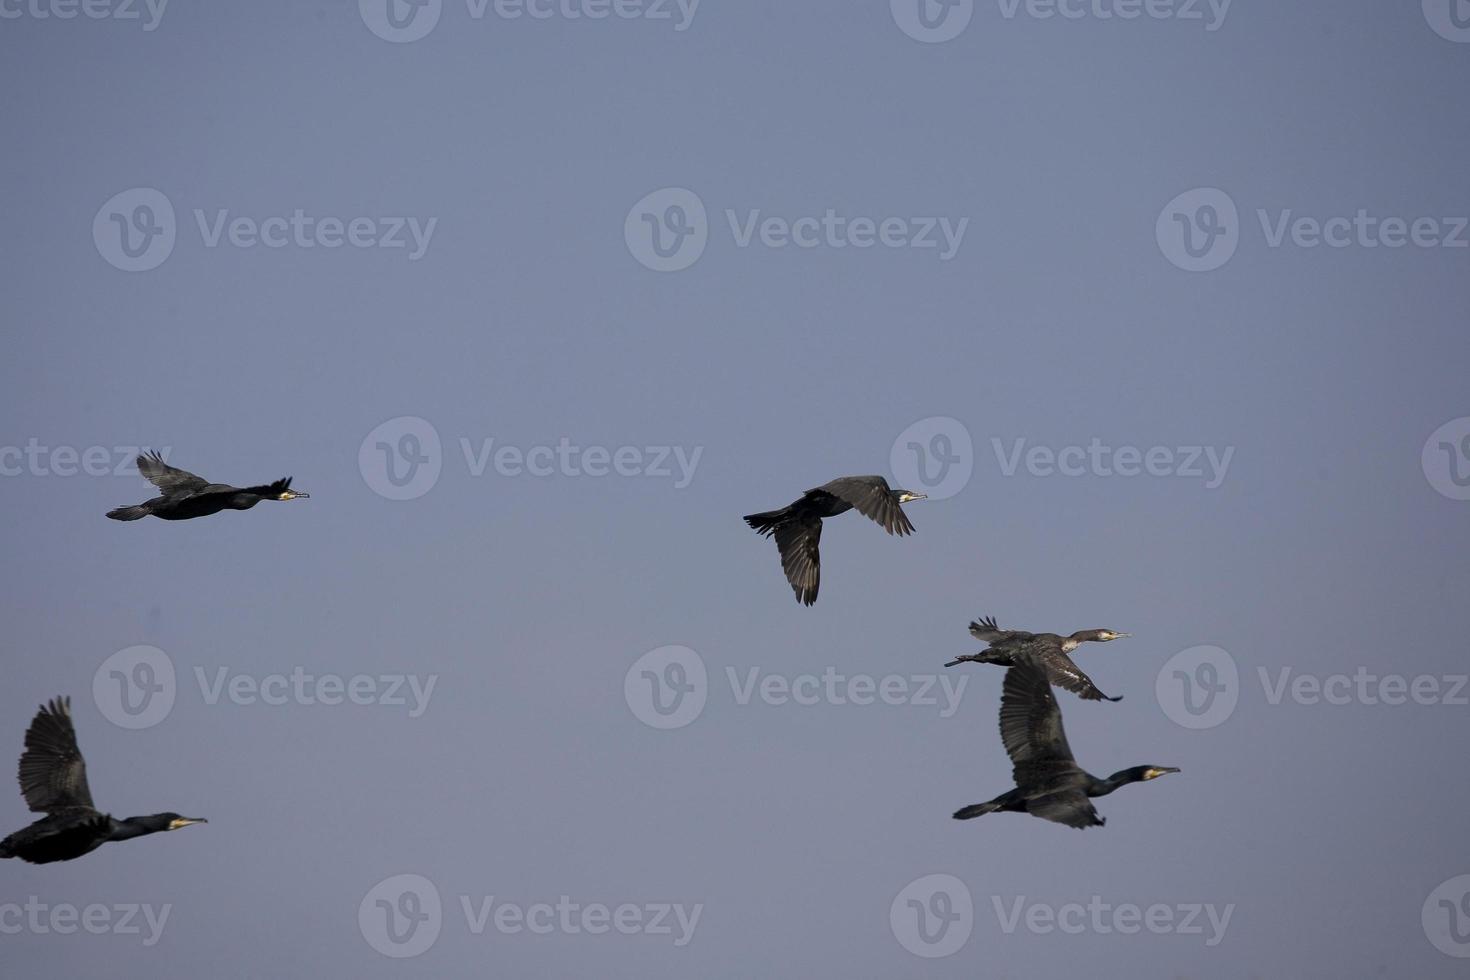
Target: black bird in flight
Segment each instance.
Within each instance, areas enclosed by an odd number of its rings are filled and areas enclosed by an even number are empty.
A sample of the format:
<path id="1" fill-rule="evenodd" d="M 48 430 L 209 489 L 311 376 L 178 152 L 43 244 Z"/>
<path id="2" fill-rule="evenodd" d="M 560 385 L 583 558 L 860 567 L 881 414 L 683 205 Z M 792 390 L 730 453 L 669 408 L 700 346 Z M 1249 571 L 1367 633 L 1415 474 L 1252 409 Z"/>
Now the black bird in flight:
<path id="1" fill-rule="evenodd" d="M 95 809 L 87 782 L 85 763 L 77 745 L 68 698 L 57 698 L 42 706 L 25 735 L 25 750 L 19 761 L 19 782 L 29 810 L 47 815 L 0 841 L 0 858 L 17 858 L 36 864 L 79 858 L 109 841 L 119 841 L 208 821 L 201 818 L 186 818 L 172 812 L 118 819 Z"/>
<path id="2" fill-rule="evenodd" d="M 743 519 L 763 536 L 774 536 L 785 573 L 798 601 L 809 606 L 816 602 L 820 581 L 820 559 L 818 546 L 822 529 L 822 519 L 839 515 L 853 508 L 884 527 L 888 533 L 903 536 L 913 533 L 914 528 L 899 505 L 927 497 L 923 494 L 903 489 L 891 489 L 884 477 L 873 475 L 840 477 L 805 493 L 789 506 L 773 511 L 747 515 Z"/>
<path id="3" fill-rule="evenodd" d="M 167 520 L 185 520 L 215 514 L 225 509 L 248 510 L 262 500 L 284 501 L 309 497 L 308 493 L 290 489 L 291 477 L 286 477 L 269 484 L 240 488 L 223 484 L 212 484 L 194 474 L 168 465 L 157 452 L 138 455 L 136 462 L 139 472 L 161 491 L 160 495 L 137 505 L 119 507 L 107 512 L 106 517 L 121 521 L 132 521 L 151 515 Z"/>
<path id="4" fill-rule="evenodd" d="M 1024 660 L 1006 671 L 1000 713 L 1000 729 L 1003 743 L 1012 762 L 1015 788 L 985 803 L 969 805 L 952 814 L 955 819 L 970 819 L 994 812 L 1022 812 L 1077 828 L 1103 825 L 1106 818 L 1099 817 L 1089 798 L 1103 797 L 1122 786 L 1181 771 L 1174 767 L 1138 766 L 1117 772 L 1101 780 L 1077 766 L 1064 731 L 1060 711 L 1051 689 L 1046 669 L 1038 664 Z"/>
<path id="5" fill-rule="evenodd" d="M 1069 654 L 1085 641 L 1105 642 L 1132 635 L 1105 629 L 1077 631 L 1065 637 L 1052 633 L 1033 634 L 1025 631 L 999 629 L 992 617 L 970 623 L 970 632 L 973 637 L 988 644 L 986 649 L 978 653 L 960 656 L 944 665 L 953 666 L 963 662 L 986 663 L 1010 667 L 1024 660 L 1031 660 L 1043 666 L 1051 683 L 1068 690 L 1087 700 L 1120 701 L 1122 696 L 1110 697 L 1101 692 L 1086 673 L 1075 664 Z"/>

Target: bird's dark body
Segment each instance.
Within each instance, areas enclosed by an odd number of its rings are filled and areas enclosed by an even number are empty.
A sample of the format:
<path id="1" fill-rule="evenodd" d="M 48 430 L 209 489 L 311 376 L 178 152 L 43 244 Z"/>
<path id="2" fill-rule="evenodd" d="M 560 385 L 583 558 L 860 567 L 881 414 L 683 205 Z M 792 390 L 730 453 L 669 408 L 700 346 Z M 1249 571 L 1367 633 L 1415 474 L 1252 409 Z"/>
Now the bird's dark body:
<path id="1" fill-rule="evenodd" d="M 284 478 L 269 484 L 241 488 L 225 484 L 212 484 L 193 474 L 166 464 L 157 453 L 140 455 L 136 462 L 140 473 L 161 490 L 161 494 L 140 504 L 120 507 L 108 512 L 106 516 L 115 520 L 130 521 L 152 516 L 171 521 L 186 520 L 213 515 L 225 510 L 249 510 L 262 500 L 287 500 L 310 495 L 290 489 L 291 478 Z"/>
<path id="2" fill-rule="evenodd" d="M 1104 825 L 1105 819 L 1099 816 L 1090 799 L 1107 795 L 1122 786 L 1179 770 L 1167 767 L 1141 766 L 1120 771 L 1102 780 L 1079 768 L 1065 736 L 1060 713 L 1045 666 L 1023 658 L 1005 675 L 1000 716 L 1001 739 L 1012 762 L 1015 787 L 987 802 L 964 807 L 954 813 L 954 819 L 970 819 L 996 812 L 1021 812 L 1077 828 Z"/>
<path id="3" fill-rule="evenodd" d="M 107 842 L 120 841 L 206 821 L 169 812 L 118 819 L 95 809 L 87 782 L 85 762 L 79 750 L 71 718 L 69 698 L 56 698 L 41 707 L 25 736 L 25 750 L 20 759 L 18 774 L 21 791 L 31 811 L 47 814 L 40 819 L 0 840 L 0 858 L 16 858 L 36 864 L 70 860 L 86 855 Z"/>
<path id="4" fill-rule="evenodd" d="M 922 499 L 924 495 L 890 488 L 883 476 L 844 476 L 806 492 L 792 504 L 778 510 L 747 515 L 743 518 L 749 526 L 764 536 L 774 536 L 785 573 L 798 601 L 809 606 L 816 601 L 820 583 L 820 564 L 819 545 L 823 519 L 840 515 L 854 508 L 880 525 L 890 534 L 902 536 L 913 533 L 914 529 L 900 505 L 912 499 Z"/>
<path id="5" fill-rule="evenodd" d="M 1110 697 L 1100 691 L 1090 677 L 1075 664 L 1068 652 L 1081 643 L 1123 635 L 1104 630 L 1081 631 L 1066 637 L 1053 633 L 1034 633 L 1018 630 L 1000 630 L 992 617 L 971 622 L 969 629 L 972 636 L 988 645 L 985 650 L 956 658 L 945 665 L 953 666 L 963 662 L 985 663 L 1009 668 L 1023 662 L 1036 663 L 1045 668 L 1051 683 L 1077 694 L 1081 699 L 1119 701 L 1121 697 Z"/>

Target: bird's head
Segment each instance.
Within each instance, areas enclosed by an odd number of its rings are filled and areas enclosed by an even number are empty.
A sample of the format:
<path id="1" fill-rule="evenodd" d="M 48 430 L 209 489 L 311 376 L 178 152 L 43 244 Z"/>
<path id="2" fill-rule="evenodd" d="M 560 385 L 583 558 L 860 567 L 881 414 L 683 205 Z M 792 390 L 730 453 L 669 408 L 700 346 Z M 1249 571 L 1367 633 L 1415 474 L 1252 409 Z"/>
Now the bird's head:
<path id="1" fill-rule="evenodd" d="M 1072 639 L 1081 642 L 1091 641 L 1096 642 L 1105 642 L 1131 636 L 1131 633 L 1119 632 L 1107 629 L 1097 629 L 1082 631 L 1072 634 Z"/>
<path id="2" fill-rule="evenodd" d="M 175 812 L 165 812 L 141 817 L 128 818 L 125 823 L 135 828 L 134 833 L 152 833 L 176 830 L 189 825 L 209 822 L 203 818 L 192 818 L 184 817 Z"/>
<path id="3" fill-rule="evenodd" d="M 1138 781 L 1145 781 L 1151 780 L 1167 774 L 1180 772 L 1181 770 L 1175 767 L 1153 766 L 1146 766 L 1142 767 L 1138 767 Z"/>
<path id="4" fill-rule="evenodd" d="M 905 489 L 899 489 L 892 492 L 900 505 L 915 500 L 927 499 L 927 495 Z"/>
<path id="5" fill-rule="evenodd" d="M 269 499 L 287 501 L 299 498 L 309 498 L 309 494 L 303 491 L 295 490 L 290 487 L 292 477 L 287 477 L 272 484 L 269 489 Z"/>

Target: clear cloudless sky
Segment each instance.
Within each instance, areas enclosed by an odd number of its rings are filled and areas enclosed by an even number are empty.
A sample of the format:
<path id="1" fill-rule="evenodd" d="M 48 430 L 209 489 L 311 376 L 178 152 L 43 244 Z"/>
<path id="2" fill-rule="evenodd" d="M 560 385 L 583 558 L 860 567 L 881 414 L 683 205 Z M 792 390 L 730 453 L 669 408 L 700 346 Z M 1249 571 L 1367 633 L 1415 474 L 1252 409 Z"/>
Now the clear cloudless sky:
<path id="1" fill-rule="evenodd" d="M 1099 16 L 1127 3 L 1068 5 L 1079 17 L 979 0 L 958 36 L 931 44 L 906 34 L 886 0 L 703 0 L 685 27 L 672 18 L 505 17 L 514 7 L 388 2 L 173 4 L 99 20 L 52 0 L 0 0 L 0 765 L 17 756 L 38 703 L 69 694 L 97 805 L 119 816 L 173 809 L 210 824 L 43 866 L 0 864 L 0 974 L 6 977 L 1452 977 L 1464 966 L 1430 941 L 1442 883 L 1464 874 L 1470 705 L 1443 702 L 1466 667 L 1470 248 L 1380 242 L 1381 218 L 1434 218 L 1442 238 L 1470 211 L 1470 51 L 1443 4 L 1236 0 L 1222 19 Z M 965 626 L 993 614 L 1004 627 L 1129 630 L 1133 637 L 1078 653 L 1112 705 L 1058 696 L 1080 763 L 1100 775 L 1144 762 L 1184 771 L 1096 801 L 1108 826 L 1079 831 L 1012 813 L 957 823 L 955 809 L 1013 785 L 995 724 L 1003 672 L 986 666 L 942 668 L 976 647 Z M 824 579 L 817 604 L 799 606 L 776 557 L 739 519 L 842 474 L 887 473 L 901 432 L 969 434 L 973 474 L 909 507 L 909 539 L 840 516 L 823 537 Z M 167 524 L 102 516 L 152 495 L 137 473 L 73 473 L 68 453 L 167 448 L 169 458 L 211 480 L 248 485 L 290 475 L 311 499 Z M 544 477 L 496 465 L 474 472 L 484 442 L 702 450 L 687 486 L 673 474 L 593 476 L 559 463 Z M 959 704 L 741 703 L 739 686 L 768 675 L 966 679 Z M 959 248 L 809 246 L 736 234 L 755 219 L 968 219 Z M 498 927 L 493 910 L 567 903 L 702 906 L 690 940 Z M 1072 475 L 1009 463 L 1014 447 L 1210 447 L 1230 463 L 1215 487 L 1186 474 L 1118 476 L 1110 456 Z M 689 648 L 707 669 L 702 713 L 678 729 L 645 724 L 633 698 L 647 652 Z M 135 645 L 157 647 L 175 670 L 172 709 L 145 728 L 119 726 L 105 660 Z M 1170 713 L 1171 657 L 1218 646 L 1238 669 L 1228 717 L 1189 729 Z M 374 928 L 381 881 L 416 874 L 433 884 L 438 938 L 416 957 L 388 957 Z M 970 898 L 948 957 L 919 958 L 901 891 L 931 874 Z M 402 443 L 404 416 L 432 425 L 438 480 L 403 501 L 373 468 L 378 426 Z M 409 703 L 321 704 L 319 679 L 401 676 L 436 684 L 419 715 Z M 421 256 L 408 247 L 248 246 L 251 225 L 360 239 L 435 222 Z M 1291 691 L 1335 675 L 1434 677 L 1441 696 L 1384 704 L 1374 680 L 1336 688 L 1346 704 Z M 687 268 L 656 271 L 643 213 L 708 239 Z M 1213 216 L 1226 226 L 1204 272 L 1182 268 L 1178 213 L 1202 236 Z M 119 928 L 120 907 L 169 907 L 153 943 Z M 1121 932 L 1115 907 L 1164 905 L 1174 926 Z M 1366 215 L 1341 248 L 1291 222 Z M 1179 929 L 1190 905 L 1230 910 L 1223 935 Z M 697 194 L 705 217 L 639 199 L 667 187 Z M 296 672 L 305 690 L 263 702 L 249 688 Z M 114 213 L 155 266 L 128 272 Z M 0 792 L 0 830 L 31 819 L 17 791 Z M 97 934 L 65 930 L 67 911 L 104 906 Z"/>

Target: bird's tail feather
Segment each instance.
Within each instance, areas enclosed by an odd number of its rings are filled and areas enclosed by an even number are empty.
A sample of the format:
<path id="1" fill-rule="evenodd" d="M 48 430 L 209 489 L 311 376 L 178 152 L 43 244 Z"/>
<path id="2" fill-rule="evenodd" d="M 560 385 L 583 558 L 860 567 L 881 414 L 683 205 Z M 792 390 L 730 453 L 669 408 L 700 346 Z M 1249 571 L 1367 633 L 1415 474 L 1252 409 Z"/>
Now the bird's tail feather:
<path id="1" fill-rule="evenodd" d="M 783 508 L 778 510 L 747 515 L 743 518 L 751 528 L 763 535 L 769 535 L 785 522 L 788 516 L 789 508 Z"/>
<path id="2" fill-rule="evenodd" d="M 5 859 L 15 857 L 15 851 L 12 842 L 13 834 L 0 841 L 0 859 Z"/>
<path id="3" fill-rule="evenodd" d="M 970 805 L 962 808 L 953 814 L 953 818 L 959 820 L 971 819 L 997 811 L 1001 808 L 999 803 L 992 801 Z"/>
<path id="4" fill-rule="evenodd" d="M 131 521 L 141 519 L 150 513 L 147 507 L 140 505 L 131 505 L 116 508 L 106 513 L 107 518 L 122 521 Z"/>

